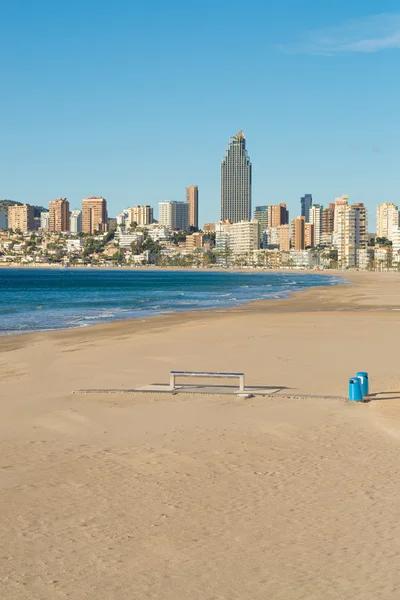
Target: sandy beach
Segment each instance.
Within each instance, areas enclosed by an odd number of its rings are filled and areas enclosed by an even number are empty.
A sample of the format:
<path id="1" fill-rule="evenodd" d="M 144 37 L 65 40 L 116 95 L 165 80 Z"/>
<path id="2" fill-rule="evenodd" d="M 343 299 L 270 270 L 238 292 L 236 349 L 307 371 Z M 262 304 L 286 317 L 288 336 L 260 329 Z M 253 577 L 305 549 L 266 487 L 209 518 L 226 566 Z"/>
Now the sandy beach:
<path id="1" fill-rule="evenodd" d="M 353 273 L 344 276 L 354 284 L 310 289 L 285 300 L 259 301 L 236 309 L 169 315 L 63 331 L 0 337 L 0 557 L 0 597 L 9 600 L 47 599 L 100 600 L 393 600 L 400 597 L 400 503 L 398 497 L 400 470 L 400 371 L 398 353 L 400 334 L 400 273 Z M 310 398 L 147 394 L 71 395 L 75 388 L 129 388 L 168 380 L 169 370 L 245 371 L 247 384 L 285 387 L 289 396 L 306 395 Z M 366 404 L 345 402 L 348 378 L 360 369 L 370 372 L 372 398 Z"/>

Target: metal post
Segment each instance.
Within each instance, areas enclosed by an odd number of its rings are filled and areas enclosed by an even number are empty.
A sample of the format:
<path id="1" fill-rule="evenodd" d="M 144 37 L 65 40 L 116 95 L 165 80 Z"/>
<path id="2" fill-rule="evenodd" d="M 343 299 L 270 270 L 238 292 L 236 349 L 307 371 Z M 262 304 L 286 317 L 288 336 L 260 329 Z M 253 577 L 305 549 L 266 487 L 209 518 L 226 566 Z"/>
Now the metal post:
<path id="1" fill-rule="evenodd" d="M 240 392 L 244 392 L 244 375 L 240 375 L 239 380 L 240 384 L 239 386 L 239 390 Z"/>
<path id="2" fill-rule="evenodd" d="M 172 373 L 170 373 L 170 388 L 171 390 L 175 390 L 175 375 Z"/>

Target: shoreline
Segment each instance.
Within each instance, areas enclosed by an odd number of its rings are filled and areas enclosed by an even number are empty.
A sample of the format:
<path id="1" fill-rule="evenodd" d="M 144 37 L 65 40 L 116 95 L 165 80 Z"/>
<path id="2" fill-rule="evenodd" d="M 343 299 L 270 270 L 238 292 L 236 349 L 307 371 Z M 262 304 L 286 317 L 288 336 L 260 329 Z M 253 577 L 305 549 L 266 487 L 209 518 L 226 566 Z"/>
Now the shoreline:
<path id="1" fill-rule="evenodd" d="M 253 305 L 260 303 L 266 303 L 265 309 L 272 302 L 288 301 L 297 295 L 313 289 L 329 289 L 334 287 L 353 283 L 341 274 L 336 273 L 335 276 L 343 280 L 336 284 L 328 286 L 322 285 L 304 287 L 304 289 L 276 292 L 282 296 L 278 298 L 257 298 L 237 305 L 215 306 L 209 308 L 177 311 L 167 311 L 144 316 L 132 317 L 128 317 L 124 319 L 114 319 L 101 323 L 80 325 L 69 327 L 63 327 L 55 329 L 44 329 L 24 331 L 19 332 L 15 331 L 0 333 L 0 352 L 1 350 L 1 340 L 4 338 L 26 336 L 38 334 L 49 334 L 57 332 L 66 332 L 84 330 L 120 323 L 134 323 L 138 321 L 145 322 L 151 319 L 176 316 L 182 318 L 188 317 L 191 315 L 201 315 L 213 313 L 222 314 L 229 312 L 238 312 L 260 310 L 260 307 L 253 307 Z M 309 275 L 321 275 L 330 276 L 329 272 L 316 272 L 313 270 L 303 270 L 300 274 Z M 270 273 L 300 275 L 299 271 L 295 270 L 277 270 Z M 167 271 L 171 270 L 185 272 L 192 272 L 194 269 L 164 268 L 160 268 L 161 271 Z M 257 274 L 252 270 L 239 270 L 244 274 Z M 219 272 L 229 272 L 237 274 L 238 270 L 232 270 L 220 269 Z M 209 269 L 200 269 L 198 270 L 209 272 Z M 148 270 L 153 273 L 153 268 Z"/>

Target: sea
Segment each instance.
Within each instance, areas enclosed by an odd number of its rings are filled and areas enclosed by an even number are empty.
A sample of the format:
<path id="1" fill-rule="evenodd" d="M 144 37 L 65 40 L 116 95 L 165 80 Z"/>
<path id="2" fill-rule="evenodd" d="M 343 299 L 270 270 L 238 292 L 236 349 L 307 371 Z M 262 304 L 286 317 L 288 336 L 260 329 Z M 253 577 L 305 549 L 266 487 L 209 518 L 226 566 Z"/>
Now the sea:
<path id="1" fill-rule="evenodd" d="M 123 319 L 144 318 L 164 313 L 225 308 L 243 305 L 254 300 L 284 298 L 291 292 L 318 286 L 332 286 L 341 283 L 341 279 L 336 276 L 300 273 L 196 271 L 129 270 L 75 269 L 66 268 L 54 269 L 22 269 L 0 268 L 0 334 L 10 334 L 81 327 Z"/>

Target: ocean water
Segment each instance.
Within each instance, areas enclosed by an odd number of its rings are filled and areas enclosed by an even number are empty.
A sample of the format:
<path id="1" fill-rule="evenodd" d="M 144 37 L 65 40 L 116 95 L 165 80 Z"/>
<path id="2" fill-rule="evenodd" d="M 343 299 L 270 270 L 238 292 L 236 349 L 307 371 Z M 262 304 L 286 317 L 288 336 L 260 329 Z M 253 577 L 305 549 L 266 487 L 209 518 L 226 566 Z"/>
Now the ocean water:
<path id="1" fill-rule="evenodd" d="M 317 274 L 217 272 L 209 271 L 108 270 L 70 269 L 16 269 L 0 268 L 0 334 L 5 334 L 79 327 L 121 319 L 149 317 L 161 313 L 239 306 L 253 300 L 285 297 L 289 292 L 322 285 L 336 285 L 341 282 L 337 277 Z"/>

